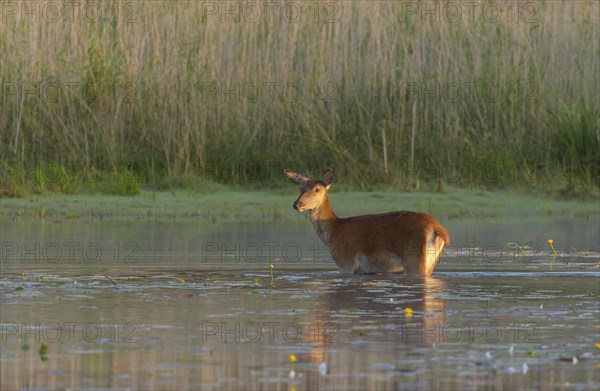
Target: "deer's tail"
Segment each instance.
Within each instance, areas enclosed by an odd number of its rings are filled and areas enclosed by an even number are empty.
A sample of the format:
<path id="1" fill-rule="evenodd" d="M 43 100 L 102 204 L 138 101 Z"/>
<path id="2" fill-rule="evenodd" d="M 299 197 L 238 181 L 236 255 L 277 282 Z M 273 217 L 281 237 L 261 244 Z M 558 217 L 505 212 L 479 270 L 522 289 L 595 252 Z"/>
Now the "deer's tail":
<path id="1" fill-rule="evenodd" d="M 430 276 L 432 273 L 444 247 L 451 242 L 450 236 L 446 229 L 442 225 L 435 221 L 430 232 L 425 239 L 421 249 L 421 263 L 419 273 L 423 276 Z"/>

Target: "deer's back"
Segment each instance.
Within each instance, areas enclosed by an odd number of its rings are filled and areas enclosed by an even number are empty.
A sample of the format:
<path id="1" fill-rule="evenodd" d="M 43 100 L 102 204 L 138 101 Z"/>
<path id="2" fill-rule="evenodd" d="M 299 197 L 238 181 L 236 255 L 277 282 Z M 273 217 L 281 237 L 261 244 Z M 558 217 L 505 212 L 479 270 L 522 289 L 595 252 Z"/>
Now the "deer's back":
<path id="1" fill-rule="evenodd" d="M 405 252 L 410 248 L 414 249 L 421 246 L 427 235 L 439 227 L 446 232 L 432 215 L 408 211 L 399 211 L 386 213 L 358 216 L 340 219 L 330 239 L 330 244 L 335 255 L 345 258 L 353 257 L 358 253 L 368 256 L 374 256 L 392 253 L 399 254 L 403 251 Z"/>

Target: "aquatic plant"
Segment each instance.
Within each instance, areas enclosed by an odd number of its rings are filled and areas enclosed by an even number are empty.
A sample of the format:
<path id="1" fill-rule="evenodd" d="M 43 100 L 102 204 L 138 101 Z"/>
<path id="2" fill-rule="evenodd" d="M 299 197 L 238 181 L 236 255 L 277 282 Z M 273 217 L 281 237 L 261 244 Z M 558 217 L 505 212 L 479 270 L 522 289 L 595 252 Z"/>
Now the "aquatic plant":
<path id="1" fill-rule="evenodd" d="M 548 239 L 548 241 L 547 241 L 551 248 L 553 253 L 553 256 L 556 256 L 557 254 L 557 253 L 554 248 L 553 244 L 553 240 L 552 239 Z"/>

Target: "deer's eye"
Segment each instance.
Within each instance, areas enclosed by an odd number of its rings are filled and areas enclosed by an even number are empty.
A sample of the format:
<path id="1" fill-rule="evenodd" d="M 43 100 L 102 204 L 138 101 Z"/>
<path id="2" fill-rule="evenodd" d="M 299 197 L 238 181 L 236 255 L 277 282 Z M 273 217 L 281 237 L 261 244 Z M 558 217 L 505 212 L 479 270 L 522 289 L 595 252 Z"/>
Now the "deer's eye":
<path id="1" fill-rule="evenodd" d="M 316 187 L 315 192 L 319 193 L 317 192 L 320 192 L 320 188 L 317 188 Z"/>

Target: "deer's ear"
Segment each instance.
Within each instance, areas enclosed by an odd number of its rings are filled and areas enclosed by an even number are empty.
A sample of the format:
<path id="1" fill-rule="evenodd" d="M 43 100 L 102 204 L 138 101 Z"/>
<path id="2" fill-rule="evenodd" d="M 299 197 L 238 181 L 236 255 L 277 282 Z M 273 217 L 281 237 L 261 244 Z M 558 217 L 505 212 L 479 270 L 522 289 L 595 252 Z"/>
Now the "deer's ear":
<path id="1" fill-rule="evenodd" d="M 288 178 L 293 182 L 299 185 L 301 185 L 309 180 L 310 179 L 306 177 L 291 170 L 287 169 L 284 170 L 284 171 Z"/>
<path id="2" fill-rule="evenodd" d="M 326 186 L 327 191 L 328 190 L 332 182 L 333 177 L 333 173 L 331 168 L 329 168 L 324 172 L 323 177 L 323 179 Z"/>

